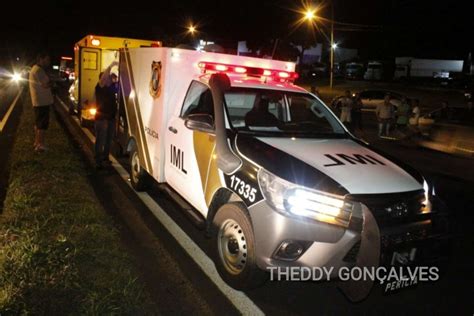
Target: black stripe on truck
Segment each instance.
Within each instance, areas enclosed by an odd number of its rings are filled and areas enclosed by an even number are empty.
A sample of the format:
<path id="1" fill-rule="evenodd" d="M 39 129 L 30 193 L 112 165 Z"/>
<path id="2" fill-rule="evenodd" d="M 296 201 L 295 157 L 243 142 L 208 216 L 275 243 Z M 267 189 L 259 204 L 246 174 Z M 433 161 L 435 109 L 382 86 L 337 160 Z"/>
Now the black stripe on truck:
<path id="1" fill-rule="evenodd" d="M 122 95 L 125 103 L 128 120 L 130 124 L 129 129 L 130 133 L 136 140 L 137 149 L 139 152 L 140 163 L 144 166 L 148 173 L 153 174 L 152 165 L 145 135 L 139 103 L 136 93 L 132 66 L 130 60 L 130 55 L 127 48 L 122 51 L 120 70 L 121 70 L 120 76 L 121 84 L 123 91 Z M 130 97 L 132 90 L 135 94 Z"/>
<path id="2" fill-rule="evenodd" d="M 236 145 L 239 152 L 247 158 L 274 174 L 283 179 L 296 184 L 310 188 L 338 195 L 344 195 L 350 193 L 342 185 L 330 177 L 313 167 L 289 154 L 267 144 L 251 136 L 240 134 L 237 138 Z"/>
<path id="3" fill-rule="evenodd" d="M 421 173 L 417 170 L 406 163 L 382 151 L 377 149 L 362 141 L 358 139 L 354 138 L 352 140 L 362 146 L 373 152 L 374 152 L 388 160 L 403 170 L 413 178 L 419 183 L 423 186 L 423 177 Z"/>

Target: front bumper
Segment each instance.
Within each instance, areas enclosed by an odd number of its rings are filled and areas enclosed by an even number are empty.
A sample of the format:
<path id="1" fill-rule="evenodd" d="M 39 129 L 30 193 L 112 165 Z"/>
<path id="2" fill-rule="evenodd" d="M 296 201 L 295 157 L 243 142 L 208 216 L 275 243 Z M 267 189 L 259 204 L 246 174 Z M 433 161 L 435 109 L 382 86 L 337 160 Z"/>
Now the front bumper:
<path id="1" fill-rule="evenodd" d="M 418 221 L 387 225 L 381 223 L 372 217 L 372 213 L 366 205 L 362 204 L 360 210 L 353 213 L 350 225 L 346 228 L 315 221 L 302 220 L 281 214 L 273 210 L 264 200 L 249 208 L 255 236 L 257 257 L 257 265 L 264 270 L 274 267 L 307 267 L 332 268 L 331 278 L 336 278 L 340 268 L 364 265 L 370 266 L 393 265 L 393 252 L 416 248 L 418 252 L 415 264 L 430 264 L 441 261 L 447 258 L 449 254 L 449 245 L 448 230 L 443 220 L 439 220 L 431 216 L 427 216 Z M 284 241 L 295 241 L 304 242 L 309 245 L 301 255 L 295 260 L 282 259 L 276 256 L 276 252 Z"/>

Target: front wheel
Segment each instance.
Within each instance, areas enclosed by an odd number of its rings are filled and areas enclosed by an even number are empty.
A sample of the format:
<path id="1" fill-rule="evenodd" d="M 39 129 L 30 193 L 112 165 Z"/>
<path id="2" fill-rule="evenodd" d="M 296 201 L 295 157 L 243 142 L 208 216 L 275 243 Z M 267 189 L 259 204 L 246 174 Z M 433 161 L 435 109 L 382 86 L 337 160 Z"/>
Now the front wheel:
<path id="1" fill-rule="evenodd" d="M 257 287 L 263 284 L 267 278 L 267 273 L 259 268 L 257 264 L 254 235 L 252 225 L 246 208 L 240 203 L 229 203 L 222 206 L 214 217 L 213 224 L 214 249 L 215 251 L 214 260 L 218 271 L 223 280 L 232 287 L 239 290 L 249 289 Z"/>
<path id="2" fill-rule="evenodd" d="M 137 191 L 144 191 L 148 188 L 149 184 L 149 177 L 145 170 L 141 167 L 138 152 L 134 147 L 130 153 L 130 179 L 132 187 Z"/>

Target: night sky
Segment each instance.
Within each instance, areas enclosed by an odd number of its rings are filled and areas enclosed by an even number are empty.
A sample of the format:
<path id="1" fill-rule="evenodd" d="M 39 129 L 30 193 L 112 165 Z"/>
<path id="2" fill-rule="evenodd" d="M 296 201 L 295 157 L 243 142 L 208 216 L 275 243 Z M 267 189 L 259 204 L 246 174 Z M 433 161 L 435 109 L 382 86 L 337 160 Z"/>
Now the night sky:
<path id="1" fill-rule="evenodd" d="M 185 43 L 189 41 L 184 32 L 190 20 L 199 24 L 200 36 L 217 42 L 226 47 L 235 48 L 237 40 L 261 41 L 276 38 L 289 40 L 293 37 L 305 36 L 312 38 L 306 24 L 294 30 L 291 26 L 301 15 L 293 11 L 301 6 L 301 2 L 285 0 L 264 1 L 250 0 L 230 1 L 174 0 L 147 2 L 135 0 L 126 3 L 109 1 L 104 2 L 63 0 L 65 1 L 45 1 L 32 4 L 16 1 L 3 7 L 0 23 L 0 57 L 31 55 L 38 50 L 47 49 L 55 56 L 72 55 L 73 44 L 87 34 L 91 34 L 163 40 L 165 44 Z M 473 47 L 472 37 L 474 33 L 472 13 L 467 1 L 441 2 L 418 0 L 334 0 L 334 20 L 339 22 L 369 25 L 376 27 L 336 25 L 335 39 L 342 47 L 357 48 L 362 58 L 378 58 L 387 59 L 402 55 L 433 58 L 456 58 L 465 59 Z M 330 18 L 329 1 L 318 1 L 322 8 L 318 14 Z M 314 38 L 320 42 L 326 40 L 321 32 L 317 32 Z M 328 23 L 319 23 L 328 35 Z"/>

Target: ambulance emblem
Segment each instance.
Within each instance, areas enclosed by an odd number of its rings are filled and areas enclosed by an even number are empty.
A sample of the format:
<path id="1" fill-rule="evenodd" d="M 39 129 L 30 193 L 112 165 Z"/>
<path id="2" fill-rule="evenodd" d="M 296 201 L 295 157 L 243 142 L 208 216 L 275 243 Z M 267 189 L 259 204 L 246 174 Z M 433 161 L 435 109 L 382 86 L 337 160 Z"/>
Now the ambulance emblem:
<path id="1" fill-rule="evenodd" d="M 153 61 L 151 65 L 151 76 L 149 90 L 151 96 L 155 99 L 159 97 L 161 93 L 161 81 L 160 83 L 161 75 L 161 70 L 162 66 L 161 62 L 159 62 Z"/>

